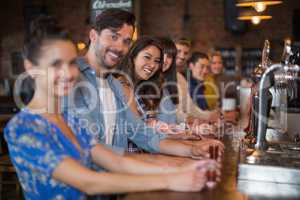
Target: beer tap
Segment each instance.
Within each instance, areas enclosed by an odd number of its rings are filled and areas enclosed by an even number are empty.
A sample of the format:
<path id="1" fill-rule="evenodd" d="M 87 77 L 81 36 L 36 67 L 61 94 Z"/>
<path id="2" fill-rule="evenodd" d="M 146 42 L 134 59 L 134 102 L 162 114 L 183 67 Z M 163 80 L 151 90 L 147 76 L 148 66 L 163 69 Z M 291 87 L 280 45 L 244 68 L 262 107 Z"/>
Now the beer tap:
<path id="1" fill-rule="evenodd" d="M 253 156 L 261 156 L 261 152 L 267 149 L 268 147 L 266 140 L 266 127 L 268 122 L 266 105 L 267 103 L 267 93 L 263 92 L 269 87 L 267 83 L 269 78 L 275 73 L 280 76 L 275 76 L 275 85 L 279 83 L 280 89 L 287 89 L 289 90 L 294 88 L 287 83 L 296 79 L 300 69 L 299 65 L 293 65 L 289 63 L 290 58 L 293 54 L 291 48 L 291 41 L 286 39 L 283 54 L 283 62 L 281 63 L 274 64 L 267 68 L 263 74 L 261 80 L 259 84 L 259 101 L 258 122 L 258 126 L 257 141 L 255 145 L 256 151 Z"/>
<path id="2" fill-rule="evenodd" d="M 293 54 L 291 45 L 291 41 L 290 39 L 286 39 L 284 42 L 284 47 L 282 57 L 282 62 L 284 65 L 288 65 L 291 57 Z"/>
<path id="3" fill-rule="evenodd" d="M 278 71 L 275 74 L 275 84 L 276 82 L 275 88 L 282 92 L 284 90 L 286 90 L 288 94 L 287 95 L 292 98 L 294 97 L 296 87 L 297 87 L 295 80 L 294 82 L 295 79 L 298 75 L 298 73 L 293 71 L 284 71 L 283 69 Z M 293 66 L 291 62 L 290 62 L 293 55 L 291 43 L 291 39 L 287 39 L 284 41 L 284 45 L 281 62 L 286 68 L 289 68 Z"/>
<path id="4" fill-rule="evenodd" d="M 269 66 L 271 65 L 271 61 L 269 57 L 270 53 L 270 44 L 269 40 L 265 40 L 264 45 L 264 47 L 262 53 L 262 60 L 261 64 L 262 68 L 266 70 L 268 67 Z"/>
<path id="5" fill-rule="evenodd" d="M 255 142 L 252 138 L 256 138 L 257 134 L 258 120 L 258 112 L 259 94 L 259 90 L 258 85 L 261 78 L 266 69 L 270 66 L 271 62 L 269 58 L 270 52 L 270 44 L 269 40 L 265 40 L 264 45 L 262 52 L 262 59 L 260 64 L 255 68 L 253 73 L 252 75 L 255 85 L 253 85 L 251 93 L 252 93 L 252 108 L 250 112 L 249 125 L 249 127 L 247 133 L 248 133 L 246 137 L 251 139 L 249 140 L 253 141 L 250 144 L 254 146 Z M 267 92 L 271 99 L 272 94 L 268 91 L 264 91 Z M 271 104 L 270 101 L 269 104 Z"/>
<path id="6" fill-rule="evenodd" d="M 269 58 L 270 50 L 270 44 L 269 40 L 265 40 L 264 45 L 262 52 L 262 60 L 260 64 L 254 69 L 254 71 L 253 75 L 255 80 L 253 81 L 258 82 L 260 81 L 262 75 L 266 69 L 270 66 L 271 62 Z"/>

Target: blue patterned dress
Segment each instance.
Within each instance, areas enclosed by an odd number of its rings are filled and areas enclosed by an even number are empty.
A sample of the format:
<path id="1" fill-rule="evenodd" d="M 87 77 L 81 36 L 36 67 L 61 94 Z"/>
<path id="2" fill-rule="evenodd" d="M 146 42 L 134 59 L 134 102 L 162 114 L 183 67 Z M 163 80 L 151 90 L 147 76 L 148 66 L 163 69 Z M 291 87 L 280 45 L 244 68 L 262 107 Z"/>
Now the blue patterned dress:
<path id="1" fill-rule="evenodd" d="M 61 131 L 57 126 L 39 115 L 31 113 L 28 109 L 23 109 L 9 122 L 4 131 L 6 141 L 7 141 L 9 149 L 10 157 L 15 168 L 24 193 L 25 198 L 28 200 L 43 200 L 47 199 L 56 200 L 67 200 L 86 199 L 87 196 L 83 193 L 75 188 L 58 181 L 52 177 L 52 173 L 65 157 L 70 157 L 77 161 L 82 165 L 90 168 L 92 164 L 90 150 L 96 144 L 96 140 L 92 139 L 88 134 L 85 129 L 80 128 L 78 119 L 69 115 L 64 117 L 69 126 L 75 135 L 79 143 L 81 148 L 80 152 Z"/>

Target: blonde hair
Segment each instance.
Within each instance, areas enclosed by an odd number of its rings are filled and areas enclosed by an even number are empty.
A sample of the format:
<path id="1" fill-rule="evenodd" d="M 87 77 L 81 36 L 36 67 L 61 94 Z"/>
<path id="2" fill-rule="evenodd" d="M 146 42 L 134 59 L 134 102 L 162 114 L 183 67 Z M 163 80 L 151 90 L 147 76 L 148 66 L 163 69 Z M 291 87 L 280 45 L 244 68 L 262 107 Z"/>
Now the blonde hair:
<path id="1" fill-rule="evenodd" d="M 212 60 L 213 57 L 217 56 L 222 58 L 222 55 L 220 51 L 212 50 L 214 51 L 211 51 L 208 55 L 210 60 Z"/>
<path id="2" fill-rule="evenodd" d="M 186 46 L 190 48 L 191 48 L 192 44 L 191 45 L 191 40 L 188 39 L 183 37 L 178 37 L 180 38 L 176 38 L 173 40 L 175 44 L 178 44 Z"/>

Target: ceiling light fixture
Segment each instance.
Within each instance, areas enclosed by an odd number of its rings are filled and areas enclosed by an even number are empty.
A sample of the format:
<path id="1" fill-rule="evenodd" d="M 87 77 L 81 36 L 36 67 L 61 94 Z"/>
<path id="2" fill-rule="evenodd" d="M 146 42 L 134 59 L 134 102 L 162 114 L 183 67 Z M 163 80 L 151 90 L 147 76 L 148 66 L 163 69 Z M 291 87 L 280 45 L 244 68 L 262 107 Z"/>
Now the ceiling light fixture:
<path id="1" fill-rule="evenodd" d="M 236 5 L 236 6 L 241 7 L 252 7 L 258 12 L 262 12 L 266 10 L 267 6 L 275 5 L 280 4 L 283 2 L 279 0 L 240 0 Z"/>
<path id="2" fill-rule="evenodd" d="M 239 13 L 238 19 L 241 20 L 247 21 L 247 20 L 252 22 L 252 24 L 257 25 L 263 20 L 267 20 L 272 19 L 272 16 L 265 13 L 260 13 L 256 12 L 253 10 L 244 10 Z"/>

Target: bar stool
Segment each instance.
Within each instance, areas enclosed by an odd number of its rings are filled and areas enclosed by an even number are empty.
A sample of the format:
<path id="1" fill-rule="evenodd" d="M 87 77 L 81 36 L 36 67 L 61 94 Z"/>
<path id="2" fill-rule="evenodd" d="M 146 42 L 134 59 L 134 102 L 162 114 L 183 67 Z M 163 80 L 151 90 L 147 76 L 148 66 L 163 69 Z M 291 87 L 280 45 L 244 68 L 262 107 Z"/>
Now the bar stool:
<path id="1" fill-rule="evenodd" d="M 3 155 L 1 156 L 0 157 L 0 199 L 2 199 L 3 194 L 3 190 L 4 186 L 11 186 L 15 188 L 15 191 L 18 197 L 22 197 L 20 187 L 18 180 L 16 176 L 16 172 L 14 168 L 11 163 L 8 155 Z M 4 176 L 9 176 L 9 178 L 7 177 Z"/>
<path id="2" fill-rule="evenodd" d="M 17 178 L 15 169 L 12 164 L 9 157 L 7 150 L 6 143 L 4 142 L 3 133 L 3 128 L 5 123 L 2 120 L 0 123 L 0 200 L 3 199 L 3 190 L 4 186 L 12 186 L 12 188 L 15 188 L 15 194 L 17 194 L 17 198 L 19 199 L 23 199 L 22 190 L 21 192 L 19 181 L 18 183 L 18 178 Z"/>

